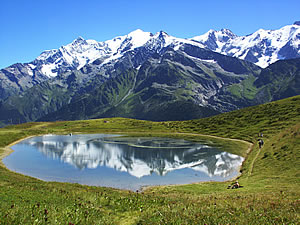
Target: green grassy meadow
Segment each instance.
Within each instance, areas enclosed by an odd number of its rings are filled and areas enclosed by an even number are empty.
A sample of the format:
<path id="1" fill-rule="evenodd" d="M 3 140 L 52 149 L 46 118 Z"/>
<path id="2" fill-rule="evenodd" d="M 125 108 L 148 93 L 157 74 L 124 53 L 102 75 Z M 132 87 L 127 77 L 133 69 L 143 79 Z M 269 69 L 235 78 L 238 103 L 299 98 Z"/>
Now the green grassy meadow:
<path id="1" fill-rule="evenodd" d="M 153 187 L 146 189 L 142 192 L 136 192 L 100 187 L 93 187 L 76 184 L 52 182 L 46 182 L 9 171 L 1 162 L 0 167 L 0 224 L 299 224 L 300 217 L 300 95 L 287 99 L 198 120 L 166 122 L 154 122 L 120 118 L 100 119 L 94 120 L 29 123 L 6 127 L 0 129 L 0 159 L 4 157 L 10 152 L 9 145 L 21 139 L 29 136 L 53 133 L 58 134 L 79 133 L 121 133 L 129 135 L 161 136 L 176 137 L 191 140 L 212 140 L 221 145 L 229 152 L 240 155 L 246 158 L 241 169 L 241 176 L 237 179 L 243 187 L 238 189 L 226 189 L 233 182 L 208 182 L 195 184 Z M 260 132 L 264 135 L 264 145 L 262 149 L 258 148 L 257 140 Z M 242 141 L 228 140 L 237 139 Z"/>

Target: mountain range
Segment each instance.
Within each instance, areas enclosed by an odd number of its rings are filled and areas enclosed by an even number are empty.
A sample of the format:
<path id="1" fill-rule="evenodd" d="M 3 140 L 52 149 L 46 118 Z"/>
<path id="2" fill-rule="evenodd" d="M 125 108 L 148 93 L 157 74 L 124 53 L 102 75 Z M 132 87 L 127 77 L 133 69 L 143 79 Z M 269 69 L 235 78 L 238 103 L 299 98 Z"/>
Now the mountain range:
<path id="1" fill-rule="evenodd" d="M 137 30 L 127 35 L 103 42 L 78 38 L 71 43 L 58 49 L 45 51 L 31 63 L 17 63 L 0 71 L 0 125 L 22 122 L 41 120 L 60 120 L 83 119 L 118 116 L 159 121 L 164 120 L 178 120 L 200 118 L 249 106 L 300 94 L 300 80 L 299 76 L 300 60 L 300 21 L 277 30 L 259 30 L 251 35 L 243 36 L 238 36 L 226 29 L 219 31 L 211 30 L 203 35 L 188 39 L 173 37 L 162 31 L 154 34 Z"/>
<path id="2" fill-rule="evenodd" d="M 245 36 L 238 36 L 226 29 L 219 31 L 210 30 L 206 34 L 192 38 L 191 40 L 201 43 L 211 50 L 225 55 L 235 57 L 252 62 L 261 67 L 265 68 L 276 61 L 285 59 L 298 58 L 300 57 L 300 52 L 299 48 L 300 42 L 300 34 L 299 30 L 300 22 L 296 22 L 292 25 L 288 25 L 276 30 L 268 30 L 260 29 L 252 34 Z"/>

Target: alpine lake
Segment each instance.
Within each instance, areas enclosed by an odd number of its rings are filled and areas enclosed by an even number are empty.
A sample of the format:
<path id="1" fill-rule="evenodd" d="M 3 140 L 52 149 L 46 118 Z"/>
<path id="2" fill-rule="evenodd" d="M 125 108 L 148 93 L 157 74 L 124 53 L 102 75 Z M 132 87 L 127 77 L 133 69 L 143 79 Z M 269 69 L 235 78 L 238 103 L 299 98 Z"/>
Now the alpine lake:
<path id="1" fill-rule="evenodd" d="M 46 181 L 68 182 L 94 186 L 98 186 L 111 187 L 120 189 L 139 190 L 147 186 L 185 184 L 208 181 L 222 181 L 229 180 L 235 177 L 239 174 L 238 170 L 245 158 L 224 151 L 209 144 L 178 139 L 159 137 L 131 137 L 119 135 L 107 134 L 82 134 L 78 135 L 50 135 L 38 136 L 26 139 L 11 147 L 15 151 L 2 160 L 6 167 L 10 170 Z"/>

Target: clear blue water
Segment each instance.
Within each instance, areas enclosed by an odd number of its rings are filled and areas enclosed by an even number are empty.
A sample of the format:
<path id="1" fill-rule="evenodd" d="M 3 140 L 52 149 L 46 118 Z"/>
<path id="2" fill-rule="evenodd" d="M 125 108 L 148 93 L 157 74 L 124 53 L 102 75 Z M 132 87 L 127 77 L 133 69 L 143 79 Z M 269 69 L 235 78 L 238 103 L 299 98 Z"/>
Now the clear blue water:
<path id="1" fill-rule="evenodd" d="M 124 137 L 116 135 L 102 134 L 85 134 L 81 135 L 48 135 L 35 137 L 27 139 L 13 146 L 14 152 L 7 157 L 3 159 L 4 164 L 11 170 L 47 181 L 71 182 L 89 185 L 111 187 L 122 189 L 137 190 L 144 186 L 157 185 L 185 184 L 206 181 L 222 181 L 230 179 L 238 175 L 238 169 L 244 159 L 242 157 L 225 152 L 205 144 L 197 143 L 179 139 L 147 137 Z"/>

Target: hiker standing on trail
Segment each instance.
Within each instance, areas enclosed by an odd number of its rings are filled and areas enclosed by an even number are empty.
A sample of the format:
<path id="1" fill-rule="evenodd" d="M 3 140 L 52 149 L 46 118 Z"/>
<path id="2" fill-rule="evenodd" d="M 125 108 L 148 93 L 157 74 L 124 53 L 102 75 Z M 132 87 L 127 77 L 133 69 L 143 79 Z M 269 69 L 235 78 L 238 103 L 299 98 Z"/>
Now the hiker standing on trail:
<path id="1" fill-rule="evenodd" d="M 265 142 L 261 139 L 259 139 L 258 143 L 259 145 L 260 150 L 261 149 L 264 143 Z"/>

